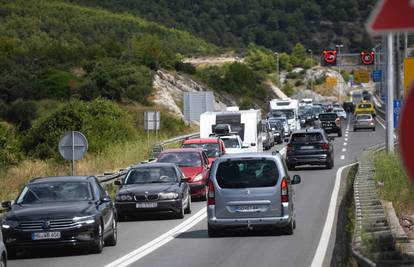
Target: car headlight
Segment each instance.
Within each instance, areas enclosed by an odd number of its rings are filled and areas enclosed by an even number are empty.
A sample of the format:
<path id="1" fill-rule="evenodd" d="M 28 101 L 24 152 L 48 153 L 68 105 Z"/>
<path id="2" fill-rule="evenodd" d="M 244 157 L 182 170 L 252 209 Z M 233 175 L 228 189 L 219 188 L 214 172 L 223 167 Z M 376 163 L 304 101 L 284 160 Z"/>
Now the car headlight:
<path id="1" fill-rule="evenodd" d="M 92 216 L 88 216 L 74 217 L 73 220 L 74 222 L 82 224 L 87 224 L 87 225 L 95 223 L 95 218 L 92 214 Z"/>
<path id="2" fill-rule="evenodd" d="M 7 220 L 6 218 L 5 222 L 4 220 L 1 226 L 2 229 L 8 229 L 16 227 L 18 223 L 17 221 Z"/>
<path id="3" fill-rule="evenodd" d="M 278 132 L 276 132 L 276 136 L 280 136 L 280 133 Z"/>
<path id="4" fill-rule="evenodd" d="M 267 136 L 263 136 L 263 138 L 261 139 L 266 140 L 267 138 Z"/>
<path id="5" fill-rule="evenodd" d="M 202 173 L 200 173 L 196 175 L 192 181 L 195 182 L 202 180 L 203 176 Z"/>
<path id="6" fill-rule="evenodd" d="M 179 195 L 178 193 L 170 192 L 168 193 L 159 193 L 159 199 L 164 200 L 166 200 L 177 199 Z"/>
<path id="7" fill-rule="evenodd" d="M 119 201 L 133 201 L 133 196 L 128 194 L 120 194 L 116 196 L 116 200 Z"/>

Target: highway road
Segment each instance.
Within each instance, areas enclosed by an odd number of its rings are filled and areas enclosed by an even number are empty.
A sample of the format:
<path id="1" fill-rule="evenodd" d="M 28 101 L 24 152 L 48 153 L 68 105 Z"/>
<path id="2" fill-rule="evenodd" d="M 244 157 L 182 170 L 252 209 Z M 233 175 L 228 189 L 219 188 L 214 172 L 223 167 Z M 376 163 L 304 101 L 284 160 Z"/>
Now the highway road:
<path id="1" fill-rule="evenodd" d="M 184 267 L 188 266 L 197 267 L 219 266 L 226 267 L 255 266 L 266 267 L 285 266 L 290 267 L 321 266 L 325 252 L 324 248 L 332 246 L 330 221 L 335 213 L 336 201 L 331 202 L 332 193 L 338 182 L 336 177 L 340 167 L 353 163 L 364 148 L 384 141 L 385 132 L 381 125 L 377 124 L 377 131 L 360 131 L 356 133 L 350 131 L 352 119 L 343 122 L 343 137 L 334 139 L 335 159 L 335 166 L 332 170 L 328 170 L 316 167 L 301 167 L 291 173 L 301 175 L 303 182 L 295 187 L 296 199 L 297 228 L 293 236 L 277 235 L 269 235 L 266 231 L 256 230 L 228 232 L 224 237 L 216 238 L 208 238 L 206 221 L 205 202 L 193 202 L 193 213 L 180 220 L 174 219 L 166 219 L 161 216 L 138 218 L 125 222 L 119 222 L 119 230 L 118 245 L 114 247 L 105 247 L 102 254 L 88 254 L 82 250 L 62 249 L 45 249 L 25 254 L 9 262 L 9 267 L 28 266 L 128 266 Z M 327 217 L 331 218 L 325 225 Z M 275 149 L 283 149 L 282 145 Z"/>

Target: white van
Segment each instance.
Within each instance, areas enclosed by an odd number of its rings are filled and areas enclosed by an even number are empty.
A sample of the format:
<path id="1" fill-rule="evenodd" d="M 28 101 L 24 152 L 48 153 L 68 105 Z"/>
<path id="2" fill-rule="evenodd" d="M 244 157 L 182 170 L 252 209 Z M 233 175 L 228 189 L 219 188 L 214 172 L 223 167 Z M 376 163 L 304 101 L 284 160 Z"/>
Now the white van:
<path id="1" fill-rule="evenodd" d="M 272 99 L 270 102 L 270 111 L 271 109 L 270 115 L 276 117 L 280 116 L 284 116 L 287 118 L 289 126 L 291 131 L 298 130 L 300 129 L 300 122 L 298 117 L 299 109 L 299 104 L 297 99 L 293 99 L 288 98 L 284 99 Z"/>
<path id="2" fill-rule="evenodd" d="M 230 124 L 232 132 L 238 134 L 243 141 L 244 151 L 249 152 L 263 152 L 263 143 L 261 135 L 261 110 L 250 110 L 231 111 L 219 112 L 206 112 L 200 115 L 200 138 L 209 138 L 210 135 L 214 133 L 215 126 L 219 124 Z"/>

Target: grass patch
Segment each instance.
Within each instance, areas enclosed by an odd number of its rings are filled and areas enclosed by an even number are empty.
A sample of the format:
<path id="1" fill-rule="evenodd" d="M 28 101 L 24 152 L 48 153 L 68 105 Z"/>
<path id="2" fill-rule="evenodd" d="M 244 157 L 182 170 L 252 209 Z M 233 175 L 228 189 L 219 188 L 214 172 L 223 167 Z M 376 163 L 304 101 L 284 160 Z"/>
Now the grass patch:
<path id="1" fill-rule="evenodd" d="M 375 173 L 375 178 L 379 185 L 379 192 L 382 199 L 393 202 L 394 207 L 399 216 L 406 213 L 411 214 L 414 212 L 414 186 L 411 182 L 406 173 L 401 159 L 399 153 L 393 154 L 386 154 L 385 152 L 381 152 L 374 155 Z"/>

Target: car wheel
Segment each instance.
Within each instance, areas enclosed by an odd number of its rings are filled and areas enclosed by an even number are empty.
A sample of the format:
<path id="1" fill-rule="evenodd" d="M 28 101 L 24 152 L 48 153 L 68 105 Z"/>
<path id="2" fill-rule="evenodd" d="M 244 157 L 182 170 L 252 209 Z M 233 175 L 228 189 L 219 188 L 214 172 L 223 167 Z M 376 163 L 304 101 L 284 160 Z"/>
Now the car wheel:
<path id="1" fill-rule="evenodd" d="M 326 168 L 328 169 L 332 169 L 333 167 L 333 160 L 331 160 L 326 164 Z"/>
<path id="2" fill-rule="evenodd" d="M 208 224 L 208 236 L 211 237 L 218 237 L 222 234 L 221 233 L 219 230 L 212 227 Z"/>
<path id="3" fill-rule="evenodd" d="M 117 223 L 114 217 L 112 224 L 112 232 L 110 236 L 109 236 L 105 242 L 105 245 L 112 246 L 116 246 L 117 242 Z"/>
<path id="4" fill-rule="evenodd" d="M 295 223 L 293 219 L 292 219 L 290 223 L 285 227 L 283 228 L 283 232 L 287 235 L 293 235 L 294 231 L 294 227 L 296 225 L 294 225 Z"/>
<path id="5" fill-rule="evenodd" d="M 4 255 L 1 255 L 0 263 L 0 267 L 6 267 L 7 263 L 6 264 L 6 259 Z"/>
<path id="6" fill-rule="evenodd" d="M 355 132 L 357 132 L 357 129 L 355 128 L 352 130 Z"/>
<path id="7" fill-rule="evenodd" d="M 191 214 L 191 198 L 190 193 L 188 193 L 188 197 L 186 198 L 188 198 L 187 202 L 187 206 L 185 210 L 185 214 Z"/>
<path id="8" fill-rule="evenodd" d="M 205 191 L 203 195 L 201 196 L 201 200 L 204 201 L 206 201 L 208 196 L 208 188 L 209 187 L 205 186 L 205 190 L 203 191 Z"/>
<path id="9" fill-rule="evenodd" d="M 289 171 L 293 171 L 295 169 L 295 165 L 293 164 L 287 164 L 288 169 Z"/>
<path id="10" fill-rule="evenodd" d="M 373 126 L 372 131 L 376 131 L 376 128 L 374 127 Z"/>
<path id="11" fill-rule="evenodd" d="M 176 217 L 177 219 L 181 219 L 184 218 L 184 206 L 182 198 L 180 202 L 180 207 L 178 212 L 176 213 Z"/>
<path id="12" fill-rule="evenodd" d="M 342 137 L 342 132 L 341 129 L 338 133 L 338 137 Z"/>
<path id="13" fill-rule="evenodd" d="M 100 254 L 102 252 L 104 244 L 103 231 L 103 229 L 102 224 L 99 224 L 98 231 L 98 236 L 96 240 L 95 239 L 95 244 L 92 249 L 93 252 L 97 254 Z"/>

